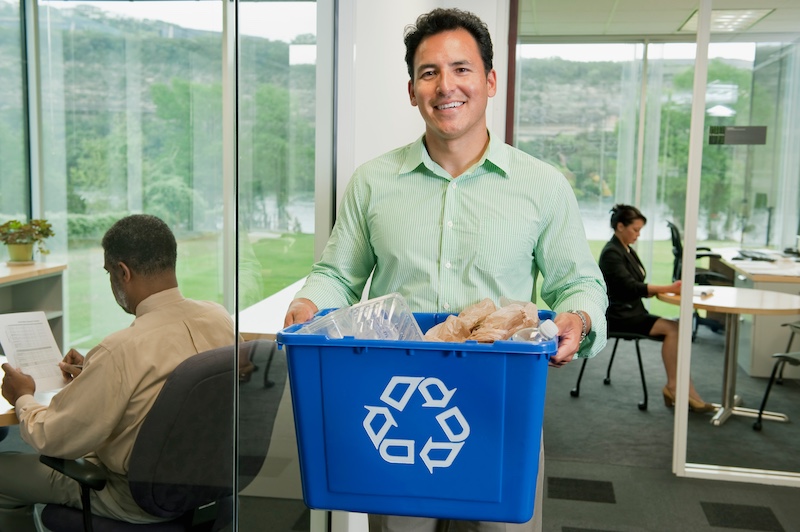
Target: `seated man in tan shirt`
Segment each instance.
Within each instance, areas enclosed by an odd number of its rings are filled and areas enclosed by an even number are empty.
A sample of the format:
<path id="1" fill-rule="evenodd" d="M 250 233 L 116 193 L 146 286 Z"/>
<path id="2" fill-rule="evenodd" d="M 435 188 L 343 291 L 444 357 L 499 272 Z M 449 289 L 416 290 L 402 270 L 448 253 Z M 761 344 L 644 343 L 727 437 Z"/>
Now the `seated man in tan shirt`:
<path id="1" fill-rule="evenodd" d="M 37 403 L 33 396 L 35 385 L 32 378 L 5 364 L 1 395 L 16 407 L 21 437 L 38 453 L 67 459 L 85 457 L 109 471 L 109 482 L 104 490 L 92 493 L 92 513 L 141 524 L 160 520 L 142 511 L 131 497 L 127 482 L 129 456 L 140 427 L 168 376 L 179 363 L 196 353 L 234 343 L 235 334 L 231 315 L 220 304 L 183 298 L 179 290 L 175 271 L 177 246 L 173 233 L 163 221 L 150 215 L 132 215 L 118 221 L 106 233 L 102 242 L 111 289 L 118 304 L 135 318 L 130 326 L 107 337 L 84 356 L 72 349 L 60 365 L 68 384 L 53 398 L 49 406 Z M 18 531 L 35 530 L 31 511 L 33 503 L 55 503 L 81 508 L 78 483 L 39 463 L 37 454 L 0 453 L 0 530 Z"/>

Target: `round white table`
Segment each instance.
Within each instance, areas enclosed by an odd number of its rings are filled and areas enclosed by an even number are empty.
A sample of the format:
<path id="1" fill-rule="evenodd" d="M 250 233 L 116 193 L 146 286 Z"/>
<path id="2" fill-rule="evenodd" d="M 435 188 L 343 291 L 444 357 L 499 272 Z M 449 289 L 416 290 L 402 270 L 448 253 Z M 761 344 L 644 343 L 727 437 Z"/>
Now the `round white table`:
<path id="1" fill-rule="evenodd" d="M 725 313 L 725 366 L 723 376 L 723 393 L 722 402 L 711 421 L 713 425 L 718 426 L 725 422 L 730 415 L 739 415 L 757 418 L 758 410 L 737 406 L 739 401 L 735 394 L 738 359 L 738 315 L 743 314 L 778 315 L 794 315 L 800 313 L 800 296 L 772 291 L 724 286 L 712 286 L 694 285 L 693 308 Z M 660 301 L 680 305 L 680 294 L 664 293 L 656 295 Z M 773 412 L 764 412 L 761 418 L 779 421 L 788 421 L 788 417 L 784 414 Z"/>

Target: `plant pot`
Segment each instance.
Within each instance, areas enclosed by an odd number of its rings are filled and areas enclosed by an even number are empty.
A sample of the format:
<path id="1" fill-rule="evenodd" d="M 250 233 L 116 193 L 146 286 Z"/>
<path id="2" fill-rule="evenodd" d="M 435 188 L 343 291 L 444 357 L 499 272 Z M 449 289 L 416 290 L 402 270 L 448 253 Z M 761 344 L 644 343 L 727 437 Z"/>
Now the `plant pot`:
<path id="1" fill-rule="evenodd" d="M 30 243 L 28 244 L 7 244 L 9 259 L 10 262 L 31 262 L 33 259 L 33 250 L 34 244 Z"/>

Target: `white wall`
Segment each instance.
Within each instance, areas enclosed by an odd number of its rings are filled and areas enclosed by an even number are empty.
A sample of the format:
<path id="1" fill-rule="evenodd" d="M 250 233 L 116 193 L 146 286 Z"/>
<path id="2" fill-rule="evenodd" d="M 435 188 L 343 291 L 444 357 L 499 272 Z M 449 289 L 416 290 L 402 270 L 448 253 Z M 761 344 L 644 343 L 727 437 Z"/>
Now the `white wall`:
<path id="1" fill-rule="evenodd" d="M 359 165 L 387 151 L 413 141 L 424 132 L 424 124 L 417 109 L 410 104 L 407 89 L 408 77 L 404 56 L 403 32 L 406 26 L 414 23 L 418 15 L 439 7 L 455 7 L 474 12 L 488 25 L 494 44 L 494 67 L 498 74 L 498 94 L 489 102 L 488 123 L 492 132 L 504 137 L 508 54 L 507 50 L 509 9 L 507 0 L 463 0 L 459 1 L 433 0 L 340 0 L 339 7 L 337 138 L 337 205 L 353 171 Z"/>

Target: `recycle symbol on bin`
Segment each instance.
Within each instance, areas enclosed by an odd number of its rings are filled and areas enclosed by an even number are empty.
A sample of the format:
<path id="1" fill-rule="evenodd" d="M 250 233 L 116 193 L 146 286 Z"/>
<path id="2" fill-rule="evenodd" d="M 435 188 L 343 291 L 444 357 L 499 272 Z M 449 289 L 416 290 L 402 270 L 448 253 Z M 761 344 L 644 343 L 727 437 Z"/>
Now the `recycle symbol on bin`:
<path id="1" fill-rule="evenodd" d="M 419 452 L 419 456 L 432 475 L 434 468 L 447 468 L 452 464 L 470 433 L 469 425 L 458 407 L 447 408 L 457 388 L 449 390 L 440 379 L 432 377 L 393 376 L 379 398 L 386 406 L 377 406 L 365 405 L 367 414 L 363 422 L 364 429 L 382 458 L 388 463 L 403 464 L 415 464 L 417 441 L 410 439 L 388 438 L 389 431 L 403 433 L 391 412 L 403 412 L 415 392 L 419 392 L 424 400 L 421 408 L 441 411 L 434 416 L 441 430 L 441 434 L 430 435 Z M 405 388 L 400 399 L 393 399 L 395 388 L 401 389 Z M 438 391 L 434 395 L 431 391 L 432 388 Z M 456 424 L 459 428 L 457 432 L 453 428 Z M 445 458 L 439 458 L 445 453 Z"/>

